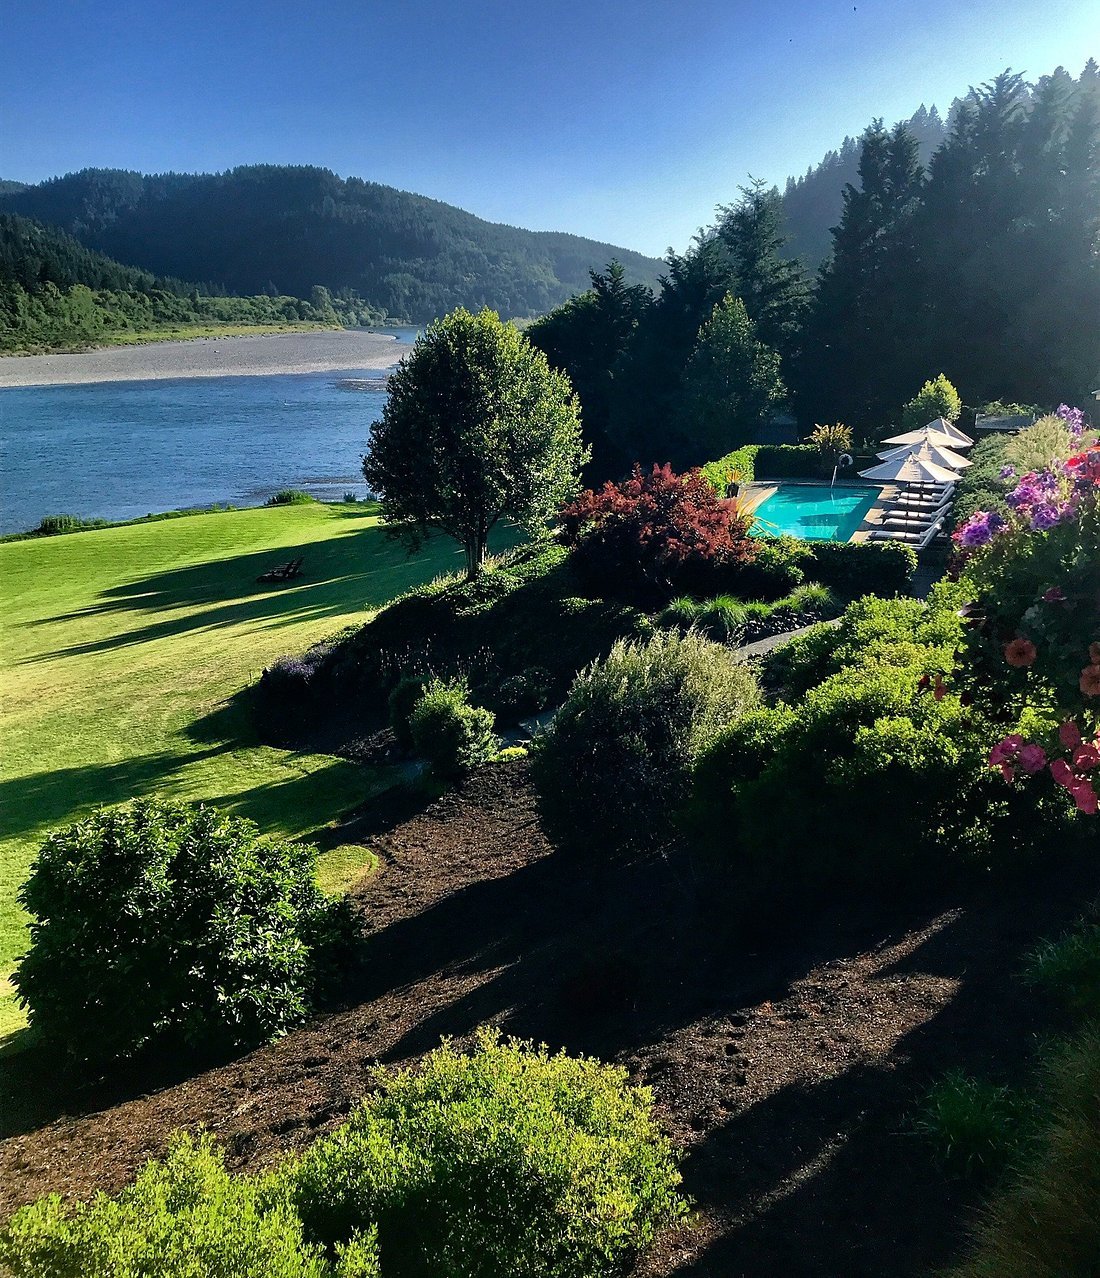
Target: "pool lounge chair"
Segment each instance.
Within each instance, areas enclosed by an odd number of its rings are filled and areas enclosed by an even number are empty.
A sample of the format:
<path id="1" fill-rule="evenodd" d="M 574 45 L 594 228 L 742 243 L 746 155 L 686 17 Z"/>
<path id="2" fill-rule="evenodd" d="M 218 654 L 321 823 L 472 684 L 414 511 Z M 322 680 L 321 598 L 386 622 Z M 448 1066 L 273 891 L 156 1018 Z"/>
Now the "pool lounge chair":
<path id="1" fill-rule="evenodd" d="M 925 498 L 903 494 L 895 499 L 893 506 L 901 508 L 919 510 L 938 510 L 948 508 L 953 502 L 954 494 L 945 494 L 941 496 Z"/>
<path id="2" fill-rule="evenodd" d="M 882 541 L 897 541 L 911 546 L 918 552 L 926 548 L 940 531 L 944 521 L 940 518 L 924 529 L 916 529 L 909 531 L 894 527 L 873 530 L 868 534 L 869 540 Z"/>

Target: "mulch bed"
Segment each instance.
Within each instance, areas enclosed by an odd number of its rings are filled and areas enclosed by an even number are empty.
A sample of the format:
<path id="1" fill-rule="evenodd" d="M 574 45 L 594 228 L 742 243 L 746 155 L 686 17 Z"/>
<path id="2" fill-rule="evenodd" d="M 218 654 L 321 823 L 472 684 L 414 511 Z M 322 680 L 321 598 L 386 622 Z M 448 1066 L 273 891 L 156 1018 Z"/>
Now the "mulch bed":
<path id="1" fill-rule="evenodd" d="M 1095 871 L 1062 870 L 1040 892 L 1021 888 L 968 904 L 951 902 L 889 910 L 874 901 L 834 903 L 796 933 L 747 935 L 708 876 L 685 856 L 622 862 L 557 852 L 543 836 L 525 762 L 490 766 L 422 811 L 368 808 L 344 833 L 378 851 L 382 867 L 355 895 L 366 933 L 364 961 L 341 1006 L 271 1046 L 147 1095 L 119 1099 L 105 1091 L 67 1100 L 68 1115 L 0 1142 L 0 1214 L 51 1190 L 75 1196 L 119 1189 L 177 1128 L 206 1127 L 226 1147 L 231 1166 L 256 1170 L 339 1124 L 363 1092 L 370 1065 L 411 1061 L 449 1035 L 463 1041 L 481 1024 L 624 1064 L 655 1091 L 663 1122 L 684 1153 L 685 1185 L 699 1208 L 691 1224 L 663 1238 L 635 1269 L 641 1275 L 797 1276 L 923 1275 L 957 1255 L 977 1190 L 948 1182 L 909 1130 L 915 1100 L 937 1074 L 954 1065 L 1008 1080 L 1025 1068 L 1028 1045 L 1043 1026 L 1038 1005 L 1013 976 L 1028 945 L 1064 924 L 1099 886 Z"/>

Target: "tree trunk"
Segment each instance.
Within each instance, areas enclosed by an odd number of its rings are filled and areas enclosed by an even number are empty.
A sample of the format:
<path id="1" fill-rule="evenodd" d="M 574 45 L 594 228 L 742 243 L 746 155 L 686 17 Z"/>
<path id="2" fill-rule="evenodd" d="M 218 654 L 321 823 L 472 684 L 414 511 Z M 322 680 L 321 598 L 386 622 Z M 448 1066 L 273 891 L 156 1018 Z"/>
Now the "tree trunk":
<path id="1" fill-rule="evenodd" d="M 476 579 L 483 566 L 486 550 L 486 537 L 479 533 L 473 533 L 467 540 L 464 547 L 468 582 Z"/>

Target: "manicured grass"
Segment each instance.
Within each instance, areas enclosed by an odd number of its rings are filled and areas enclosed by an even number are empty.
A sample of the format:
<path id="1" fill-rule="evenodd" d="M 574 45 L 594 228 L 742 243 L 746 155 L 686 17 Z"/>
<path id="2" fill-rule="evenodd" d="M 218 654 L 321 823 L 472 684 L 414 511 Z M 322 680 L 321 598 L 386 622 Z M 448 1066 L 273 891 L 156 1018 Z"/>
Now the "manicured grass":
<path id="1" fill-rule="evenodd" d="M 285 752 L 259 745 L 236 693 L 272 661 L 365 617 L 398 593 L 462 564 L 457 547 L 441 538 L 412 560 L 384 535 L 374 507 L 314 504 L 207 514 L 0 545 L 0 572 L 5 602 L 0 628 L 4 694 L 0 711 L 3 754 L 0 813 L 0 1034 L 19 1026 L 21 1015 L 2 981 L 26 943 L 26 920 L 15 898 L 46 832 L 99 806 L 154 792 L 213 803 L 256 821 L 266 833 L 300 836 L 325 825 L 388 782 L 389 770 L 370 771 L 332 757 Z M 371 860 L 338 846 L 321 858 L 320 879 L 329 890 L 346 888 Z M 282 586 L 256 584 L 260 572 L 300 555 L 304 560 L 304 577 Z"/>

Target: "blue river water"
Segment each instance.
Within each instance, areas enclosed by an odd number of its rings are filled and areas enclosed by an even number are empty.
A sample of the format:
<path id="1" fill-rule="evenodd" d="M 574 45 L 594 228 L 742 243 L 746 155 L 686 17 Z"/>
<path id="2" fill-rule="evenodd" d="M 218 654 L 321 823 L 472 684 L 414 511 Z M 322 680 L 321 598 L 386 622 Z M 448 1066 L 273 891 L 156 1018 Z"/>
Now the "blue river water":
<path id="1" fill-rule="evenodd" d="M 258 505 L 281 488 L 298 488 L 325 500 L 339 500 L 347 491 L 366 496 L 360 465 L 371 422 L 379 418 L 386 396 L 383 371 L 350 369 L 338 372 L 160 380 L 0 389 L 0 533 L 27 530 L 52 513 L 120 521 L 162 511 L 219 504 Z"/>

